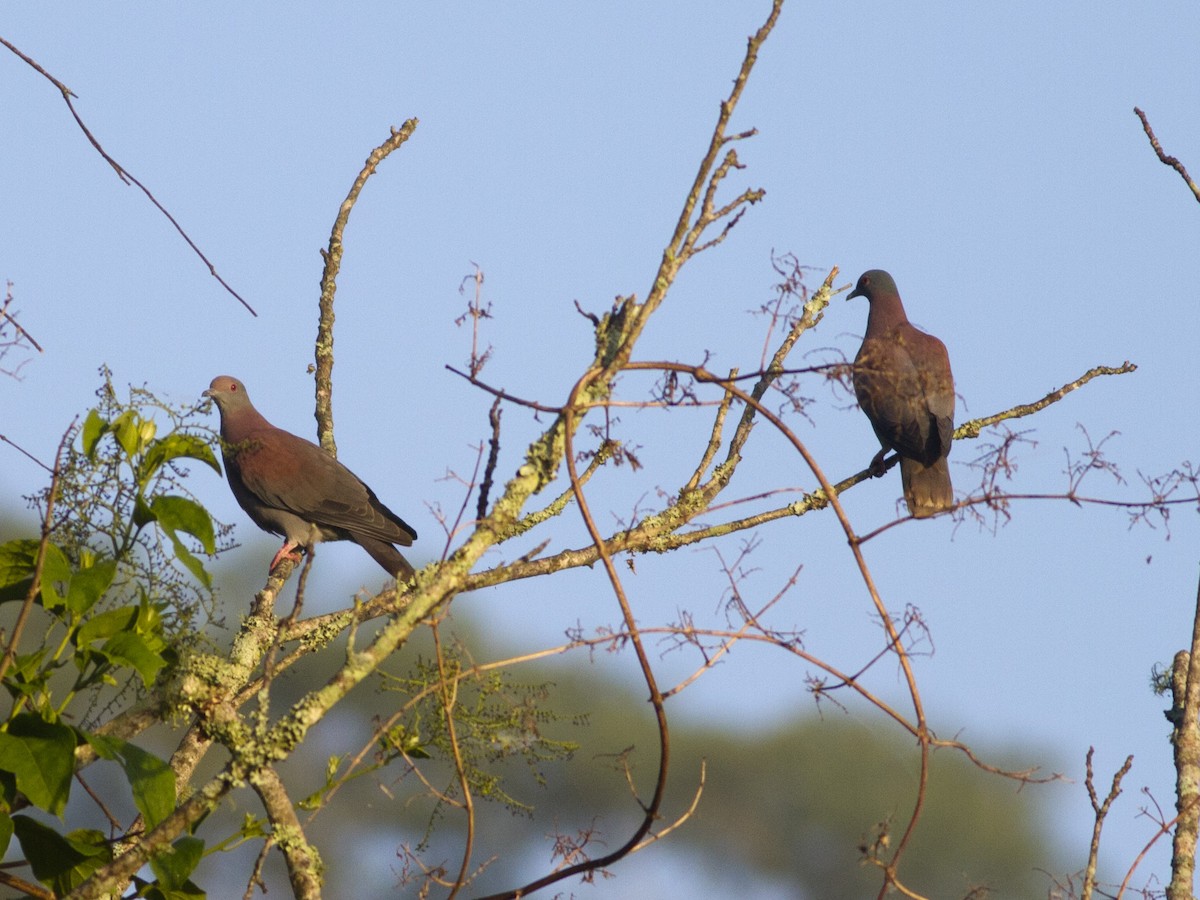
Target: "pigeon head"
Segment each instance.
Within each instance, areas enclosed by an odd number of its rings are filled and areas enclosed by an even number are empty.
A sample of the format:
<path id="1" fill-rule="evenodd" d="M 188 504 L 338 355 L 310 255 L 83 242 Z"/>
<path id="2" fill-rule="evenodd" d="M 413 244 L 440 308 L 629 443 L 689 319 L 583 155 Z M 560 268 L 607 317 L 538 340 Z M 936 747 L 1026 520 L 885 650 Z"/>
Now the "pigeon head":
<path id="1" fill-rule="evenodd" d="M 847 299 L 858 297 L 866 297 L 870 302 L 879 296 L 898 293 L 895 282 L 892 277 L 886 270 L 874 269 L 865 272 L 861 275 L 853 292 L 848 295 Z"/>
<path id="2" fill-rule="evenodd" d="M 250 406 L 250 402 L 243 383 L 238 379 L 231 376 L 222 375 L 213 379 L 209 387 L 202 395 L 211 399 L 215 402 L 222 413 Z"/>

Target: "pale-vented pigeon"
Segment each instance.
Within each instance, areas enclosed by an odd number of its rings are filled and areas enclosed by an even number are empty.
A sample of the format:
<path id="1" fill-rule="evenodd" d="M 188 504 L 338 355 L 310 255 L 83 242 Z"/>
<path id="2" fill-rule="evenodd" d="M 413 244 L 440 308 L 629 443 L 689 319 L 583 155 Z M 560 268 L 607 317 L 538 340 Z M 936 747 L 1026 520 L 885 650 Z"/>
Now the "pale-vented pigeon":
<path id="1" fill-rule="evenodd" d="M 392 545 L 411 546 L 417 532 L 380 502 L 373 491 L 340 462 L 313 443 L 271 425 L 252 404 L 241 381 L 228 375 L 214 378 L 204 396 L 212 398 L 220 412 L 222 448 L 228 482 L 238 503 L 261 529 L 285 537 L 285 542 L 270 564 L 272 570 L 285 555 L 296 559 L 295 550 L 319 541 L 352 540 L 364 548 L 387 572 L 403 583 L 413 577 L 414 569 Z"/>
<path id="2" fill-rule="evenodd" d="M 955 392 L 947 350 L 941 340 L 916 328 L 908 321 L 893 278 L 884 270 L 865 271 L 848 299 L 864 295 L 870 303 L 865 337 L 854 363 L 853 378 L 856 397 L 883 447 L 870 464 L 877 471 L 888 450 L 898 453 L 904 494 L 910 514 L 918 518 L 929 517 L 954 505 L 953 490 L 946 459 L 952 441 Z"/>

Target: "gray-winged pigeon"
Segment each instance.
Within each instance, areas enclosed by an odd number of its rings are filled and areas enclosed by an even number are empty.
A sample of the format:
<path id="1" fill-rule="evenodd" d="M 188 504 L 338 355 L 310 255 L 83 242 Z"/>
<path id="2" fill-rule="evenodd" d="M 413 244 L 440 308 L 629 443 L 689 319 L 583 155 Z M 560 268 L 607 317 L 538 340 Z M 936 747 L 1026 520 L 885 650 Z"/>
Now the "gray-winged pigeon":
<path id="1" fill-rule="evenodd" d="M 351 540 L 359 544 L 391 575 L 403 582 L 413 577 L 414 569 L 392 545 L 411 546 L 417 532 L 380 502 L 372 490 L 332 456 L 311 442 L 271 425 L 252 404 L 241 381 L 228 375 L 214 378 L 204 395 L 214 400 L 220 413 L 222 448 L 228 482 L 238 503 L 261 529 L 285 537 L 285 542 L 271 562 L 270 570 L 285 556 L 296 558 L 295 550 L 320 541 Z"/>
<path id="2" fill-rule="evenodd" d="M 889 449 L 898 453 L 905 498 L 910 514 L 918 518 L 929 517 L 954 505 L 953 490 L 946 459 L 951 447 L 955 399 L 954 384 L 947 351 L 941 340 L 914 327 L 908 320 L 894 281 L 888 272 L 876 269 L 865 272 L 848 298 L 865 296 L 870 303 L 866 334 L 855 360 L 853 375 L 855 394 L 883 447 L 870 464 L 877 471 Z"/>

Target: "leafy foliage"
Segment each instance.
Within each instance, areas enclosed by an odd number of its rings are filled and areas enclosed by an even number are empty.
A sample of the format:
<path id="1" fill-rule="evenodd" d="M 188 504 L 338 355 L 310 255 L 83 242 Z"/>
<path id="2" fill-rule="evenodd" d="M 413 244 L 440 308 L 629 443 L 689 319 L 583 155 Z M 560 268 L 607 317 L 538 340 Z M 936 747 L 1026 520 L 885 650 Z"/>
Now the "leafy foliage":
<path id="1" fill-rule="evenodd" d="M 119 401 L 107 369 L 101 369 L 103 383 L 97 392 L 98 405 L 87 413 L 78 434 L 79 441 L 68 446 L 61 462 L 51 537 L 80 568 L 89 568 L 94 557 L 109 560 L 116 566 L 109 598 L 122 603 L 139 593 L 159 600 L 168 630 L 177 636 L 193 632 L 199 611 L 212 608 L 212 581 L 197 553 L 212 555 L 228 545 L 229 527 L 218 525 L 185 486 L 189 471 L 179 463 L 193 459 L 220 473 L 210 430 L 195 425 L 197 405 L 171 406 L 143 388 L 130 388 L 128 401 Z M 46 509 L 50 487 L 29 499 L 41 513 Z M 159 417 L 166 419 L 166 433 L 160 437 Z"/>
<path id="2" fill-rule="evenodd" d="M 122 738 L 92 733 L 67 724 L 68 719 L 86 720 L 105 696 L 134 684 L 148 690 L 195 637 L 194 619 L 212 599 L 211 578 L 198 554 L 215 555 L 221 529 L 182 485 L 187 473 L 180 463 L 192 459 L 220 471 L 213 451 L 199 430 L 182 422 L 194 409 L 174 410 L 143 390 L 133 390 L 128 404 L 119 404 L 106 371 L 98 406 L 90 411 L 61 455 L 55 479 L 31 501 L 43 511 L 53 510 L 41 539 L 19 538 L 0 545 L 0 602 L 21 601 L 22 609 L 2 659 L 2 684 L 13 702 L 0 728 L 0 781 L 4 801 L 0 816 L 0 843 L 16 836 L 36 878 L 58 893 L 68 892 L 113 858 L 109 837 L 86 828 L 61 834 L 50 825 L 14 811 L 32 806 L 61 819 L 67 811 L 80 746 L 120 765 L 144 824 L 153 828 L 176 808 L 175 776 L 165 761 Z M 151 861 L 159 881 L 140 883 L 141 896 L 202 896 L 187 879 L 199 859 L 204 843 L 186 836 Z M 166 415 L 171 426 L 161 438 L 155 412 Z"/>
<path id="3" fill-rule="evenodd" d="M 516 681 L 508 671 L 479 672 L 469 668 L 462 659 L 444 648 L 440 668 L 437 659 L 417 658 L 409 672 L 399 677 L 380 672 L 386 689 L 413 698 L 381 733 L 376 762 L 385 764 L 393 758 L 439 758 L 452 761 L 456 745 L 472 795 L 501 804 L 514 813 L 530 814 L 532 807 L 509 793 L 495 764 L 512 759 L 522 760 L 537 784 L 545 783 L 541 769 L 545 764 L 570 758 L 579 744 L 550 738 L 541 731 L 546 724 L 564 719 L 546 703 L 552 684 L 527 684 Z M 456 797 L 461 792 L 454 782 L 444 788 L 445 797 Z M 448 703 L 441 691 L 430 688 L 448 684 L 453 699 Z"/>

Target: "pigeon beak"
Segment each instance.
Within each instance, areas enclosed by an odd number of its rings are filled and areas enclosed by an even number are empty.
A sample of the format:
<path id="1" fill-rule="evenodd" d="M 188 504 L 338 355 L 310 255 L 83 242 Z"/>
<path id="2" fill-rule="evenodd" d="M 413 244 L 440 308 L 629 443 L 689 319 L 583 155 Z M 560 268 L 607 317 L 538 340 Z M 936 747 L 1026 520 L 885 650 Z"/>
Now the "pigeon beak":
<path id="1" fill-rule="evenodd" d="M 854 291 L 847 295 L 847 300 L 849 300 L 857 297 L 866 296 L 863 292 L 856 288 Z"/>

